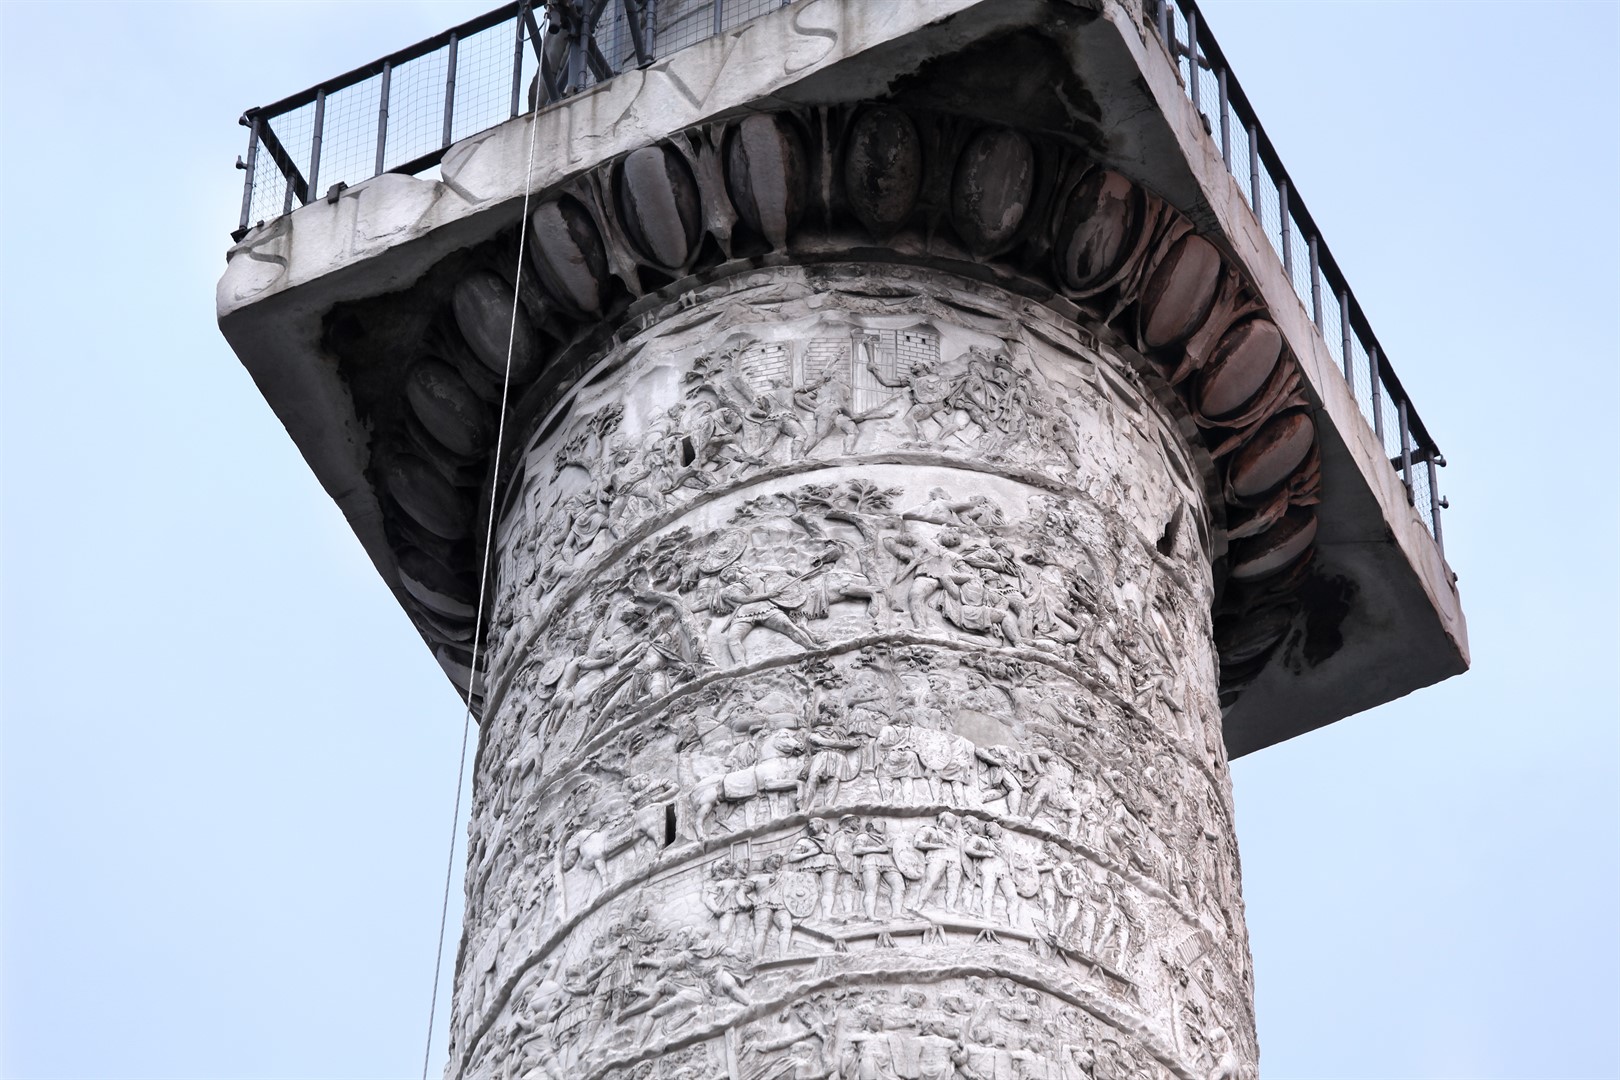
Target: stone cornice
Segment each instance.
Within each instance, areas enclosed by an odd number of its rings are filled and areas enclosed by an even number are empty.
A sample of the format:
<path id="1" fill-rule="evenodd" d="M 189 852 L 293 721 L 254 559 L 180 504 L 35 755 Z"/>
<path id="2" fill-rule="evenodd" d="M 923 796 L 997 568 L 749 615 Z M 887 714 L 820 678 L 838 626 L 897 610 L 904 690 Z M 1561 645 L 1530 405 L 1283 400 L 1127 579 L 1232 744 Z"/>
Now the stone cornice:
<path id="1" fill-rule="evenodd" d="M 588 221 L 601 242 L 602 318 L 586 318 L 577 296 L 530 262 L 523 291 L 539 365 L 513 418 L 520 424 L 641 317 L 688 292 L 759 266 L 856 262 L 933 266 L 1008 290 L 1085 326 L 1121 354 L 1150 353 L 1148 375 L 1201 414 L 1223 492 L 1241 455 L 1313 444 L 1287 495 L 1232 483 L 1228 566 L 1264 571 L 1317 530 L 1308 571 L 1253 576 L 1226 591 L 1221 629 L 1231 687 L 1255 678 L 1228 713 L 1228 748 L 1241 755 L 1429 684 L 1466 668 L 1466 628 L 1449 574 L 1230 178 L 1222 169 L 1137 5 L 1024 0 L 852 6 L 817 0 L 797 3 L 582 94 L 466 140 L 446 154 L 441 182 L 385 174 L 270 223 L 234 248 L 217 296 L 222 329 L 454 681 L 468 686 L 466 596 L 473 537 L 431 540 L 405 563 L 397 550 L 398 515 L 379 478 L 389 440 L 422 435 L 403 390 L 402 369 L 431 351 L 488 406 L 493 375 L 472 356 L 447 298 L 464 276 L 511 280 L 530 132 L 539 133 L 533 198 L 553 202 L 551 228 Z M 948 190 L 956 172 L 928 156 L 910 220 L 890 222 L 892 191 L 882 185 L 867 202 L 846 200 L 844 145 L 864 107 L 905 109 L 921 143 L 966 150 L 967 132 L 1019 130 L 1037 158 L 1030 203 L 1007 249 L 988 233 L 959 234 Z M 733 200 L 724 145 L 701 146 L 763 111 L 795 116 L 810 178 L 796 225 L 779 245 Z M 1057 243 L 1064 207 L 1087 170 L 1125 185 L 1144 217 L 1133 278 L 1110 282 L 1065 280 Z M 1179 243 L 1176 259 L 1218 259 L 1216 296 L 1201 328 L 1180 342 L 1149 342 L 1143 292 Z M 1261 314 L 1279 330 L 1281 357 L 1252 417 L 1212 416 L 1203 388 L 1227 375 L 1237 339 L 1217 358 L 1224 332 Z M 669 154 L 683 163 L 699 196 L 699 231 L 646 232 L 654 204 L 638 205 L 631 225 L 619 194 L 628 160 L 637 155 L 642 190 Z M 489 468 L 475 453 L 416 476 L 428 487 L 447 482 L 458 513 L 480 498 Z M 1266 419 L 1292 424 L 1253 443 Z M 1269 352 L 1269 341 L 1251 339 L 1242 350 Z"/>
<path id="2" fill-rule="evenodd" d="M 1151 361 L 1186 410 L 1216 469 L 1225 527 L 1210 546 L 1223 591 L 1215 612 L 1228 702 L 1265 662 L 1299 611 L 1296 587 L 1307 573 L 1321 483 L 1314 426 L 1297 365 L 1248 280 L 1169 203 L 1061 141 L 940 112 L 872 104 L 762 113 L 698 127 L 610 160 L 543 193 L 533 208 L 512 373 L 520 392 L 516 426 L 536 423 L 541 408 L 582 364 L 567 357 L 593 355 L 648 302 L 663 306 L 722 268 L 806 260 L 915 263 L 1008 285 L 1037 298 L 1092 333 L 1108 333 Z M 452 663 L 466 664 L 475 601 L 479 489 L 486 479 L 498 374 L 504 366 L 516 236 L 507 234 L 464 254 L 389 302 L 427 315 L 412 356 L 399 355 L 403 341 L 388 341 L 389 371 L 380 370 L 374 305 L 339 306 L 328 319 L 328 340 L 372 429 L 371 480 L 384 498 L 385 525 L 418 626 Z"/>

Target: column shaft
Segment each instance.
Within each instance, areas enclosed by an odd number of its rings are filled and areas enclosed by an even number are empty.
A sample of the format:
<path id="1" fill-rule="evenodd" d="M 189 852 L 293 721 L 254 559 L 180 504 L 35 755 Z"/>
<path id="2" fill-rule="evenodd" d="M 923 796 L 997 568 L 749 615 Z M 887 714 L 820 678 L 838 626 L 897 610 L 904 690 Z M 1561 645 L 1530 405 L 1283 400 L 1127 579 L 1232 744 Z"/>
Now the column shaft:
<path id="1" fill-rule="evenodd" d="M 466 926 L 454 1003 L 452 1077 L 933 1078 L 1236 1076 L 1255 1059 L 1250 980 L 1212 645 L 1208 466 L 1190 446 L 1172 400 L 1139 375 L 1126 352 L 1025 298 L 915 267 L 831 267 L 771 269 L 723 278 L 642 319 L 553 408 L 530 445 L 498 534 L 498 610 L 470 837 Z"/>

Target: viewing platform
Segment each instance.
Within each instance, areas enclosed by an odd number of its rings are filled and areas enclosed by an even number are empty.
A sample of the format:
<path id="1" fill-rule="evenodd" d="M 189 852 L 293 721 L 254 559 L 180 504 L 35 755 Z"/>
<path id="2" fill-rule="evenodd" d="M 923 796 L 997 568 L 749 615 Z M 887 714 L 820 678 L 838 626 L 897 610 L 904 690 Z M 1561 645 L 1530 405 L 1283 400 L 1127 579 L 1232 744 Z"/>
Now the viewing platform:
<path id="1" fill-rule="evenodd" d="M 1454 576 L 1444 558 L 1439 469 L 1447 463 L 1202 15 L 1190 0 L 967 0 L 852 6 L 829 0 L 573 1 L 539 5 L 513 3 L 242 117 L 248 135 L 241 217 L 219 300 L 222 326 L 397 591 L 399 574 L 384 542 L 363 433 L 348 419 L 303 414 L 314 398 L 278 355 L 320 348 L 310 318 L 337 302 L 400 287 L 434 261 L 510 225 L 524 182 L 529 116 L 539 124 L 531 190 L 538 192 L 669 131 L 818 92 L 880 93 L 883 65 L 916 70 L 975 30 L 1037 22 L 1048 7 L 1095 18 L 1070 38 L 1091 102 L 1056 101 L 1040 125 L 1063 134 L 1098 160 L 1168 201 L 1248 275 L 1300 365 L 1317 422 L 1324 494 L 1314 539 L 1322 581 L 1348 594 L 1327 602 L 1336 625 L 1294 626 L 1293 660 L 1274 659 L 1228 706 L 1228 749 L 1242 754 L 1454 674 L 1467 666 L 1467 639 Z M 288 306 L 303 313 L 306 344 L 268 338 L 244 339 Z M 795 36 L 791 55 L 755 54 L 749 44 L 780 31 Z M 1395 642 L 1376 628 L 1396 623 L 1429 629 Z M 1011 124 L 989 101 L 963 106 Z M 1308 682 L 1294 676 L 1315 663 L 1324 666 Z"/>

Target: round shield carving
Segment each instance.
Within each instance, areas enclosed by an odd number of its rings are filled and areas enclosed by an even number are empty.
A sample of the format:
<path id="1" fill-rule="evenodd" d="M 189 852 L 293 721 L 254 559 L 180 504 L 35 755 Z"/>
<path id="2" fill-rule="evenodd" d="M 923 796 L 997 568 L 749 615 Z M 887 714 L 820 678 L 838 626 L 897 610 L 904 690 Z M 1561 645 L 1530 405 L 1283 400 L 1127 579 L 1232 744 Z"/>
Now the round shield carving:
<path id="1" fill-rule="evenodd" d="M 546 662 L 538 674 L 537 681 L 540 686 L 549 687 L 556 685 L 560 680 L 571 658 L 567 656 L 557 656 Z"/>
<path id="2" fill-rule="evenodd" d="M 814 875 L 806 871 L 789 871 L 783 874 L 781 882 L 781 894 L 784 907 L 793 918 L 800 919 L 808 918 L 815 910 L 818 902 L 818 886 Z"/>
<path id="3" fill-rule="evenodd" d="M 710 547 L 698 565 L 704 573 L 713 574 L 736 562 L 748 545 L 748 537 L 746 533 L 738 532 L 727 532 L 720 535 Z"/>

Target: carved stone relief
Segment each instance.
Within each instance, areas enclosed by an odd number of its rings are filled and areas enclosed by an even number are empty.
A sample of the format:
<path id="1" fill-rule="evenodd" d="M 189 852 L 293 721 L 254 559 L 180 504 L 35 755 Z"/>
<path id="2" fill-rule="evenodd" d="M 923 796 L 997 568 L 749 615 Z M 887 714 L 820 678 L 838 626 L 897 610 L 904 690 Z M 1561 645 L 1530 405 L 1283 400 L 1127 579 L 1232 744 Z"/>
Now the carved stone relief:
<path id="1" fill-rule="evenodd" d="M 453 1018 L 450 1075 L 470 1077 L 1238 1077 L 1255 1062 L 1251 981 L 1219 713 L 1210 544 L 1221 483 L 1179 405 L 1121 346 L 1000 289 L 918 269 L 825 266 L 765 269 L 688 291 L 679 304 L 652 309 L 537 423 L 499 526 L 496 598 L 469 846 L 467 911 Z"/>
<path id="2" fill-rule="evenodd" d="M 1252 290 L 1218 250 L 1162 199 L 1092 162 L 1062 140 L 891 103 L 754 114 L 680 133 L 580 175 L 541 195 L 527 223 L 529 270 L 520 283 L 512 373 L 520 409 L 544 408 L 608 346 L 635 338 L 646 311 L 783 262 L 867 261 L 901 273 L 911 263 L 994 281 L 1047 312 L 1029 321 L 1051 340 L 1100 335 L 1146 359 L 1186 410 L 1183 439 L 1205 449 L 1217 483 L 1200 537 L 1218 570 L 1213 606 L 1223 700 L 1230 703 L 1266 663 L 1293 624 L 1315 537 L 1319 476 L 1315 429 L 1297 365 Z M 613 476 L 625 490 L 581 489 L 564 515 L 569 531 L 557 551 L 565 564 L 672 505 L 690 501 L 721 474 L 779 464 L 800 454 L 855 456 L 881 440 L 964 449 L 970 435 L 981 458 L 1052 474 L 1051 453 L 1084 455 L 1085 431 L 1065 432 L 1066 412 L 1047 413 L 1019 381 L 1025 341 L 979 357 L 947 350 L 922 362 L 931 314 L 906 323 L 798 326 L 791 350 L 780 329 L 709 343 L 711 362 L 692 376 L 708 385 L 658 422 L 692 440 L 692 460 L 673 464 L 650 416 L 599 417 L 598 432 L 574 431 L 573 454 L 614 453 L 632 467 Z M 481 516 L 472 511 L 490 476 L 489 444 L 511 317 L 514 233 L 454 257 L 413 288 L 406 315 L 391 296 L 385 318 L 358 303 L 332 315 L 328 336 L 374 435 L 372 467 L 401 584 L 418 626 L 478 709 L 485 690 L 470 667 Z M 387 384 L 382 371 L 404 371 L 404 385 Z M 387 352 L 388 365 L 362 355 L 366 348 Z M 970 313 L 995 314 L 969 298 Z"/>

